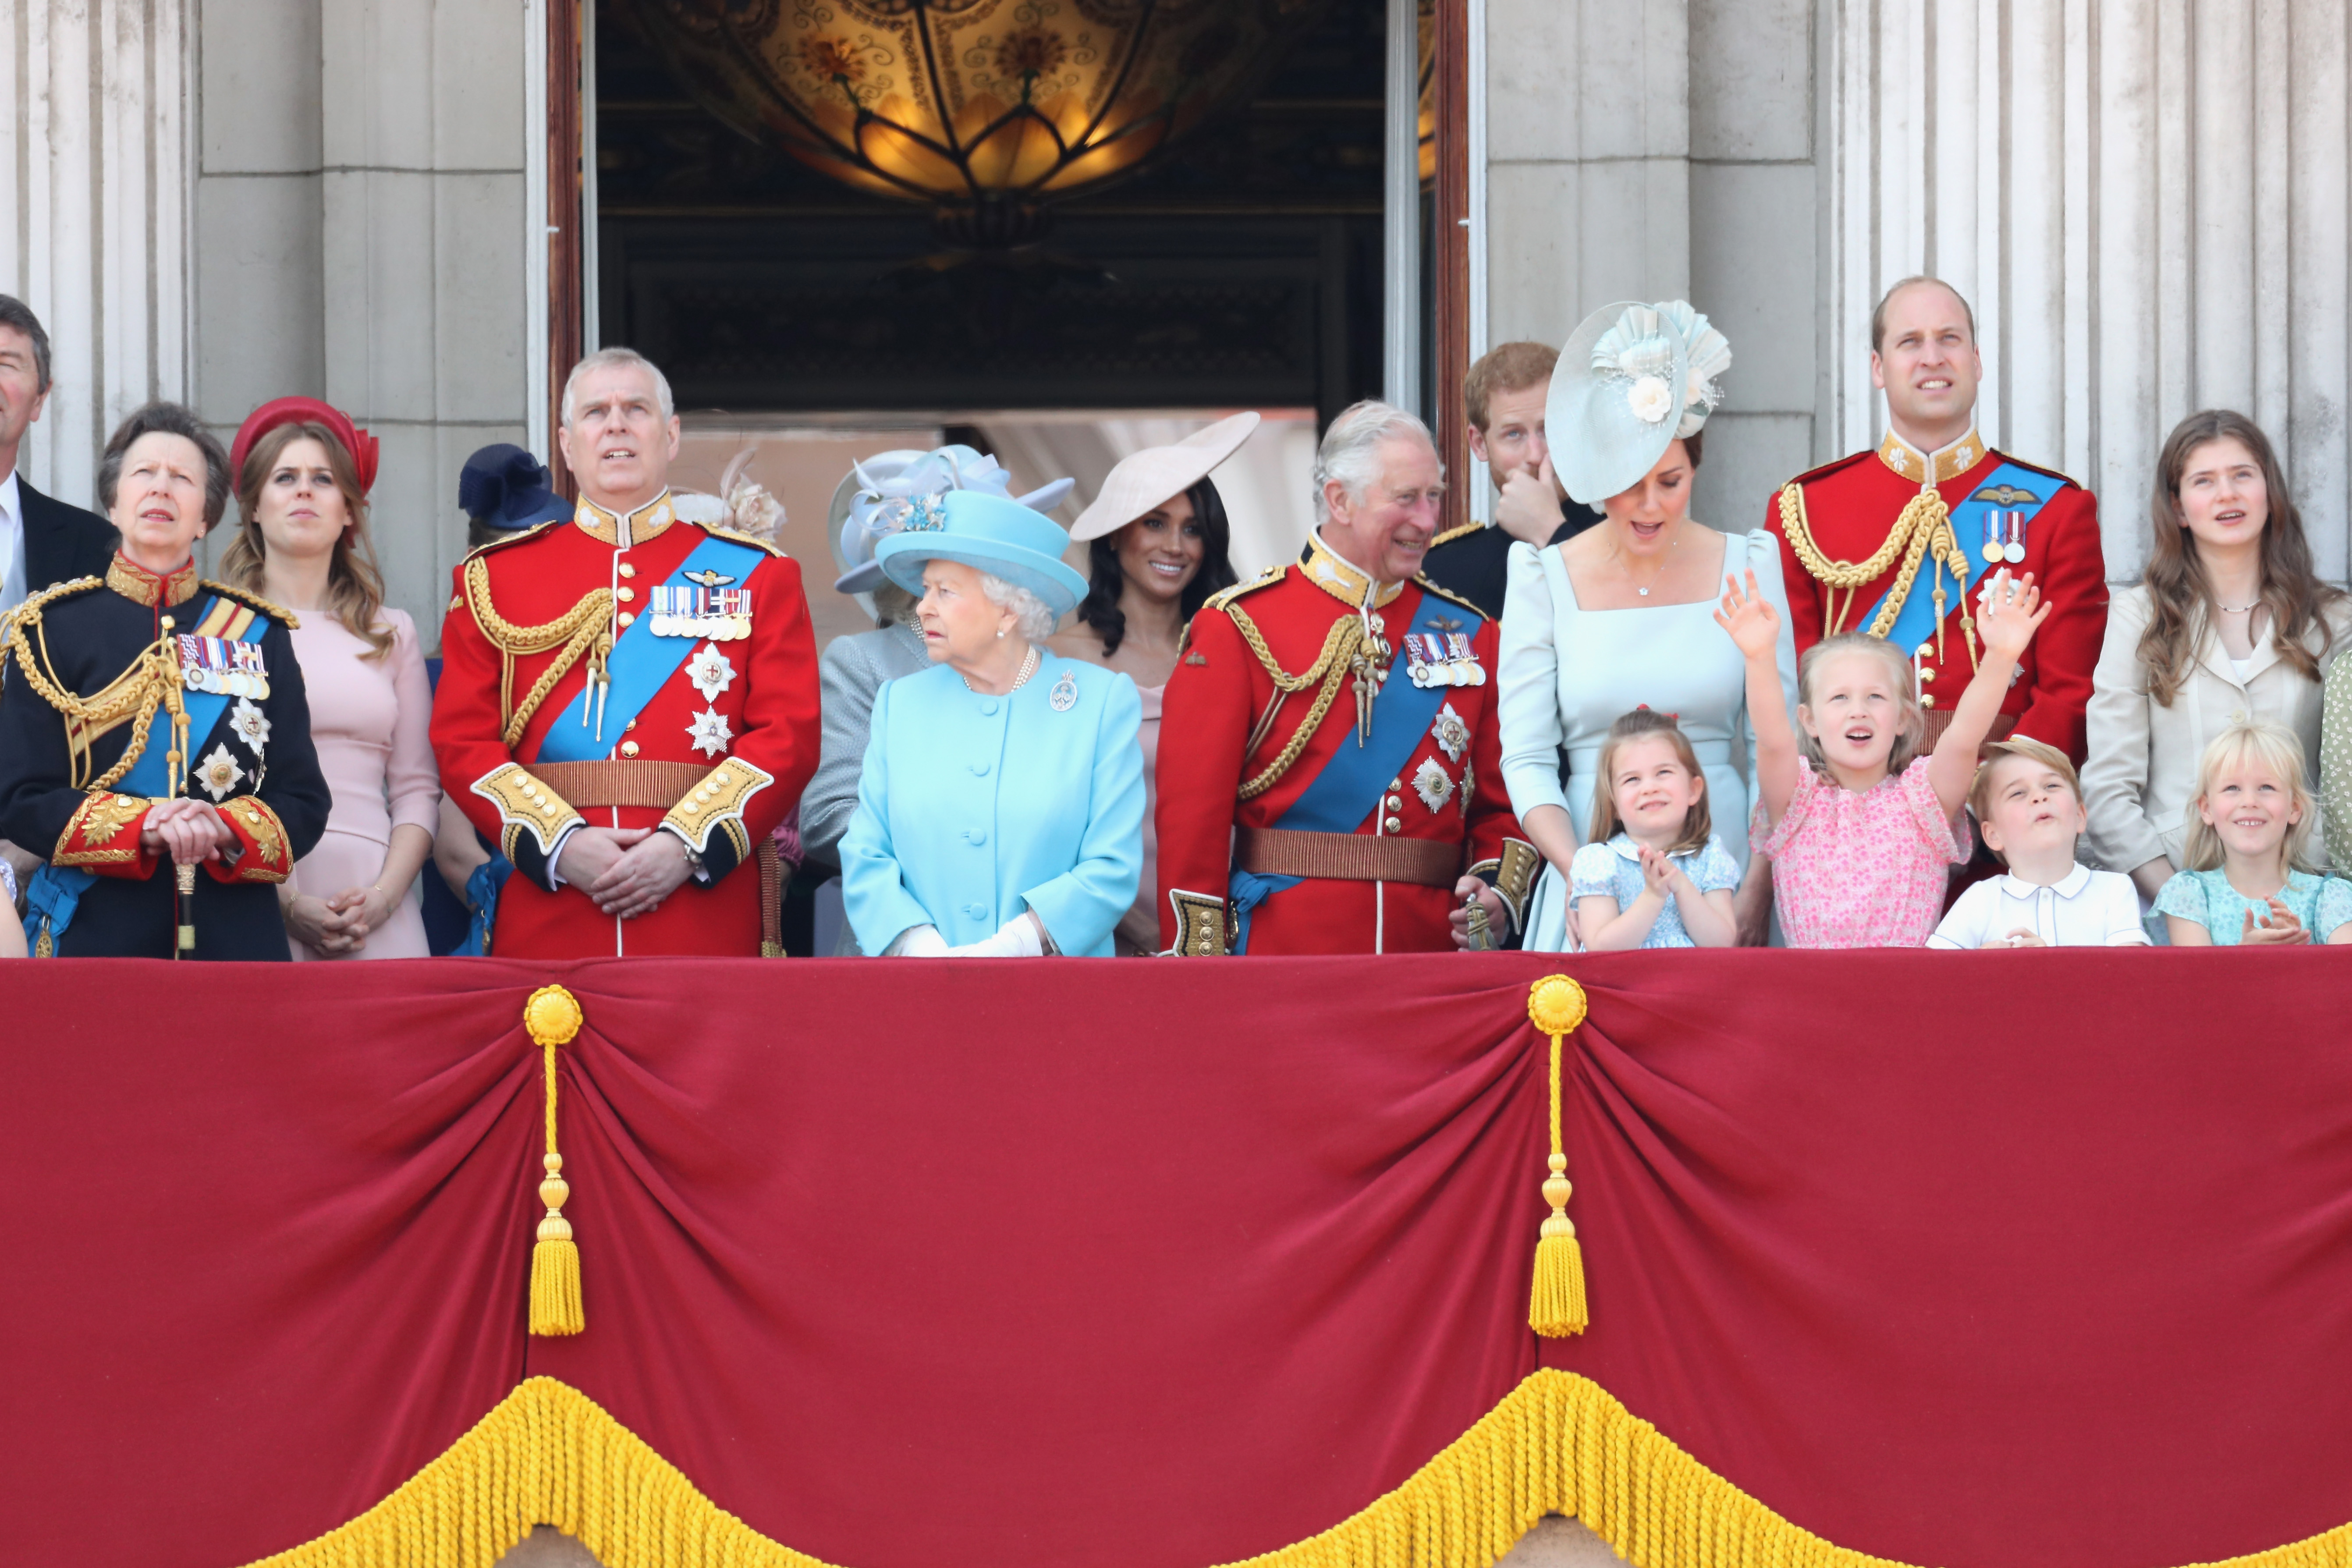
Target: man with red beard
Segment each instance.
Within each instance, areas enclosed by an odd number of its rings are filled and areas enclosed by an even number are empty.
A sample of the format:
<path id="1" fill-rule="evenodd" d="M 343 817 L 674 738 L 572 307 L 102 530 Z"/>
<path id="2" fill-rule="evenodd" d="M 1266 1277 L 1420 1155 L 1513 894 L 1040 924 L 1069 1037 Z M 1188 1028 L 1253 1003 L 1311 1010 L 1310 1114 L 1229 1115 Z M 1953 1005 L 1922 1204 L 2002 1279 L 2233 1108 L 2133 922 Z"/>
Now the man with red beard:
<path id="1" fill-rule="evenodd" d="M 1316 469 L 1318 528 L 1297 562 L 1215 595 L 1194 617 L 1165 697 L 1159 759 L 1157 825 L 1162 942 L 1178 954 L 1412 952 L 1491 945 L 1517 927 L 1538 864 L 1503 791 L 1496 707 L 1496 626 L 1477 610 L 1418 574 L 1437 522 L 1444 470 L 1423 422 L 1388 405 L 1367 401 L 1339 415 L 1324 437 Z"/>
<path id="2" fill-rule="evenodd" d="M 501 895 L 489 950 L 497 955 L 554 958 L 636 954 L 772 955 L 779 952 L 776 912 L 782 880 L 770 840 L 814 770 L 820 745 L 815 652 L 798 567 L 768 542 L 677 518 L 666 479 L 681 436 L 667 379 L 633 350 L 605 349 L 582 361 L 565 385 L 559 444 L 582 493 L 574 515 L 477 550 L 458 571 L 443 635 L 444 668 L 431 728 L 446 791 L 478 829 L 498 842 L 517 870 Z"/>

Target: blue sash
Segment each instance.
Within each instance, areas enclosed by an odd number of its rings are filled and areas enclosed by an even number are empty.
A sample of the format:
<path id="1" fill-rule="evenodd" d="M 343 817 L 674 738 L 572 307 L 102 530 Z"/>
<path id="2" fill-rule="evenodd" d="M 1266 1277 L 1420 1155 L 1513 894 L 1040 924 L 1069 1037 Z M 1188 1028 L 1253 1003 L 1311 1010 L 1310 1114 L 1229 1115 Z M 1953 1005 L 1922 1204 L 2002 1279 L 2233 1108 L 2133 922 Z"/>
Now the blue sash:
<path id="1" fill-rule="evenodd" d="M 1972 594 L 1986 573 L 1996 569 L 1981 556 L 1985 513 L 1996 510 L 2024 512 L 2028 524 L 2065 481 L 2006 461 L 1987 476 L 1968 499 L 1949 509 L 1954 535 L 1967 562 L 1966 579 L 1959 586 L 1962 597 Z M 1938 626 L 1930 585 L 1915 578 L 1913 588 L 1886 637 L 1908 658 L 1921 644 L 1934 641 Z M 1882 595 L 1853 625 L 1867 628 L 1882 610 L 1887 595 Z M 1928 575 L 1931 564 L 1923 561 L 1920 574 Z M 1987 494 L 2005 489 L 2011 493 L 1998 498 Z M 1958 607 L 1956 600 L 1947 609 Z"/>
<path id="2" fill-rule="evenodd" d="M 601 728 L 596 724 L 593 708 L 594 684 L 588 681 L 546 732 L 534 760 L 545 762 L 589 761 L 607 757 L 613 743 L 603 736 L 619 736 L 682 665 L 701 638 L 695 637 L 657 637 L 651 631 L 651 615 L 641 615 L 618 638 L 606 664 L 609 678 Z M 763 550 L 713 536 L 698 545 L 662 585 L 691 588 L 688 572 L 714 572 L 732 576 L 740 588 L 765 557 Z"/>
<path id="3" fill-rule="evenodd" d="M 1400 655 L 1372 704 L 1370 735 L 1360 747 L 1349 734 L 1304 792 L 1272 826 L 1297 831 L 1354 833 L 1372 812 L 1429 731 L 1453 687 L 1417 687 L 1410 678 L 1406 661 Z M 1246 953 L 1251 911 L 1265 899 L 1297 885 L 1302 879 L 1290 876 L 1264 876 L 1234 868 L 1229 875 L 1229 892 L 1236 910 L 1235 953 Z M 1424 591 L 1421 604 L 1406 631 L 1407 636 L 1437 632 L 1436 622 L 1466 614 L 1439 595 Z"/>
<path id="4" fill-rule="evenodd" d="M 37 953 L 40 935 L 47 934 L 51 956 L 76 913 L 79 898 L 96 879 L 95 874 L 80 868 L 45 865 L 37 868 L 26 887 L 28 922 Z M 151 799 L 163 796 L 168 786 L 168 724 L 160 721 L 150 731 L 149 742 L 125 776 L 113 786 L 117 793 Z M 208 738 L 229 703 L 228 695 L 183 689 L 183 703 L 188 717 L 191 752 Z M 237 641 L 257 642 L 271 622 L 257 614 Z M 209 599 L 189 624 L 199 627 L 208 620 L 219 600 Z"/>

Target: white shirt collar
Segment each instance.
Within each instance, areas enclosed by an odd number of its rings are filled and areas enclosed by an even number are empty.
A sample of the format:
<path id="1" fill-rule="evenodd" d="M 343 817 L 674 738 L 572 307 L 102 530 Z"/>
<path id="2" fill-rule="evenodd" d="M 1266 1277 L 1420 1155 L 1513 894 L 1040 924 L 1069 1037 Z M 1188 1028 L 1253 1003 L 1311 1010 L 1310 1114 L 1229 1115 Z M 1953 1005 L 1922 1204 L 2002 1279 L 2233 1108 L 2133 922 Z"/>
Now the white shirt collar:
<path id="1" fill-rule="evenodd" d="M 2049 890 L 2063 898 L 2071 899 L 2081 893 L 2092 879 L 2089 869 L 2077 861 L 2071 865 L 2069 872 L 2056 883 L 2049 885 Z M 2011 874 L 2005 874 L 2000 879 L 2005 894 L 2020 899 L 2030 899 L 2042 890 L 2044 885 L 2027 882 Z"/>

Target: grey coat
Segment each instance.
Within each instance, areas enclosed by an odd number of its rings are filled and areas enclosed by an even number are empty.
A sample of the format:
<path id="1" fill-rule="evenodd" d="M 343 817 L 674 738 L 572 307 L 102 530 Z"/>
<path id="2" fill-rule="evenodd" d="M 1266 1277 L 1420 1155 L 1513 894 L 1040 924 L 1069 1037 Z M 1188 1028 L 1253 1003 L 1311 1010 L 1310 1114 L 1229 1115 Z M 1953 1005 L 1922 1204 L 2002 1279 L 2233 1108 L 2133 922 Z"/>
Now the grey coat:
<path id="1" fill-rule="evenodd" d="M 821 657 L 822 744 L 819 766 L 801 799 L 800 832 L 808 854 L 837 863 L 838 843 L 855 813 L 877 692 L 883 682 L 931 667 L 919 630 L 903 624 L 835 639 Z"/>

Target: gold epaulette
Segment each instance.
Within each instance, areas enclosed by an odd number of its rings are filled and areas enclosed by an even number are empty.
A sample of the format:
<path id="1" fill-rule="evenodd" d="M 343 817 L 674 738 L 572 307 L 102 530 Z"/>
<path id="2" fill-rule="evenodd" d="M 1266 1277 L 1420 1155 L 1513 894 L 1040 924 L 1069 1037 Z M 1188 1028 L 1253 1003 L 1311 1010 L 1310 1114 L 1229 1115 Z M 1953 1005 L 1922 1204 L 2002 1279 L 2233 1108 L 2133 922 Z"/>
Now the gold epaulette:
<path id="1" fill-rule="evenodd" d="M 764 551 L 772 556 L 789 559 L 787 552 L 771 541 L 728 528 L 714 525 L 698 524 L 708 535 Z"/>
<path id="2" fill-rule="evenodd" d="M 1464 538 L 1482 531 L 1488 525 L 1474 521 L 1437 534 L 1432 541 L 1428 548 L 1432 550 L 1458 539 Z"/>
<path id="3" fill-rule="evenodd" d="M 1282 579 L 1287 569 L 1286 564 L 1278 563 L 1266 568 L 1254 577 L 1233 584 L 1210 596 L 1202 607 L 1223 611 L 1242 596 L 1272 585 Z"/>
<path id="4" fill-rule="evenodd" d="M 468 563 L 489 552 L 505 548 L 539 535 L 551 529 L 569 522 L 570 519 L 552 519 L 512 532 L 503 537 L 488 541 L 468 552 L 464 560 Z"/>
<path id="5" fill-rule="evenodd" d="M 1441 586 L 1417 572 L 1412 581 L 1424 591 L 1471 612 L 1483 621 L 1488 618 L 1485 611 L 1463 596 Z"/>
<path id="6" fill-rule="evenodd" d="M 103 586 L 104 578 L 93 575 L 70 580 L 54 584 L 31 595 L 6 616 L 0 616 L 0 626 L 28 627 L 38 621 L 42 610 L 49 604 Z"/>
<path id="7" fill-rule="evenodd" d="M 299 629 L 299 620 L 293 612 L 249 591 L 210 579 L 200 579 L 199 586 L 232 599 L 272 618 L 289 630 Z"/>
<path id="8" fill-rule="evenodd" d="M 44 608 L 54 602 L 103 586 L 103 577 L 92 575 L 54 584 L 32 594 L 13 611 L 0 616 L 0 686 L 5 688 L 10 651 L 14 651 L 37 691 L 45 687 L 42 671 L 35 669 L 33 644 L 24 635 L 39 627 Z"/>

